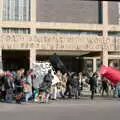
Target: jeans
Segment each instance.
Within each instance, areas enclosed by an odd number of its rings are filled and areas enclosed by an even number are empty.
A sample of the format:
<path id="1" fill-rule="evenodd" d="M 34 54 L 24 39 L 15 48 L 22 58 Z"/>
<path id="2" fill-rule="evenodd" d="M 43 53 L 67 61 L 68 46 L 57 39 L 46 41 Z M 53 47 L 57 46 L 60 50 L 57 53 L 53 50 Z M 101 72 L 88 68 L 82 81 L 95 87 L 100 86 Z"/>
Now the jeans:
<path id="1" fill-rule="evenodd" d="M 5 97 L 6 101 L 7 102 L 8 102 L 12 103 L 13 97 L 13 89 L 9 88 L 11 89 L 7 89 L 6 92 L 6 99 Z"/>
<path id="2" fill-rule="evenodd" d="M 115 95 L 118 97 L 120 97 L 120 82 L 118 83 L 117 84 L 115 88 Z"/>
<path id="3" fill-rule="evenodd" d="M 32 90 L 30 90 L 30 91 L 25 93 L 25 102 L 28 102 L 29 99 L 32 95 Z"/>

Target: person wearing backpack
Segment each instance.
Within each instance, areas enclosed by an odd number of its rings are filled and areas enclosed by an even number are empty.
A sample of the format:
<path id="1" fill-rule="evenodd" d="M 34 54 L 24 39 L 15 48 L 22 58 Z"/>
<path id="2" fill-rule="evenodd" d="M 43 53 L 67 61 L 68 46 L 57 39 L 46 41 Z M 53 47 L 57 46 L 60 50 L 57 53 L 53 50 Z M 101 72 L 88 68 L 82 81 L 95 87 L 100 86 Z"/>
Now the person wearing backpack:
<path id="1" fill-rule="evenodd" d="M 52 71 L 50 70 L 48 70 L 48 72 L 44 77 L 44 79 L 41 85 L 40 86 L 40 92 L 41 96 L 40 94 L 41 97 L 40 102 L 48 102 L 48 101 L 50 94 L 51 87 L 52 83 L 52 79 L 54 78 L 52 74 Z"/>

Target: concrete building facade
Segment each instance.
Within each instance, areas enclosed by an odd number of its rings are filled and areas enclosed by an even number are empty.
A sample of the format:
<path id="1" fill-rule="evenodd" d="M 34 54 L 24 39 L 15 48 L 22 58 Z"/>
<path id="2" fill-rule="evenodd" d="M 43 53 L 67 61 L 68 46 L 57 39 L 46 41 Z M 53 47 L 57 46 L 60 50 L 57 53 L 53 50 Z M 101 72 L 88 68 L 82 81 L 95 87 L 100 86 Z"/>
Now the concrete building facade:
<path id="1" fill-rule="evenodd" d="M 109 3 L 111 2 L 103 1 L 100 3 L 96 1 L 86 1 L 68 0 L 60 0 L 62 1 L 54 0 L 18 0 L 16 3 L 16 0 L 0 0 L 0 58 L 1 68 L 5 69 L 5 70 L 14 68 L 18 69 L 20 67 L 32 68 L 32 64 L 38 60 L 45 59 L 41 57 L 50 56 L 54 53 L 56 53 L 60 56 L 68 56 L 69 59 L 74 56 L 76 61 L 81 58 L 89 61 L 85 65 L 87 68 L 92 67 L 89 69 L 95 72 L 97 69 L 98 64 L 102 63 L 107 66 L 109 65 L 109 61 L 115 61 L 115 65 L 116 63 L 118 68 L 120 64 L 120 40 L 119 36 L 120 28 L 119 22 L 120 16 L 119 3 L 114 1 L 114 4 Z M 111 4 L 116 9 L 111 9 Z M 110 17 L 112 13 L 114 17 Z M 70 64 L 74 64 L 72 60 Z M 14 60 L 14 65 L 12 64 Z M 16 66 L 19 64 L 18 68 Z M 25 66 L 23 66 L 23 62 Z M 78 60 L 77 65 L 79 61 Z"/>

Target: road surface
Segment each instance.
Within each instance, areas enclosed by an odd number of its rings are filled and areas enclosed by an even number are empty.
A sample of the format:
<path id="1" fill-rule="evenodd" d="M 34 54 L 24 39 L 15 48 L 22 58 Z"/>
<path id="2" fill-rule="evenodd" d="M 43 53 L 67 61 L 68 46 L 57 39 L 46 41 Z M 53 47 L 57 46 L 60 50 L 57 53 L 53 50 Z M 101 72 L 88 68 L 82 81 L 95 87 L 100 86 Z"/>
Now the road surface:
<path id="1" fill-rule="evenodd" d="M 0 103 L 0 120 L 120 120 L 120 100 L 118 99 L 105 99 L 97 98 L 94 100 L 90 100 L 88 97 L 87 99 L 73 100 L 61 100 L 55 101 L 49 104 L 35 104 L 37 103 L 23 105 L 11 104 Z"/>

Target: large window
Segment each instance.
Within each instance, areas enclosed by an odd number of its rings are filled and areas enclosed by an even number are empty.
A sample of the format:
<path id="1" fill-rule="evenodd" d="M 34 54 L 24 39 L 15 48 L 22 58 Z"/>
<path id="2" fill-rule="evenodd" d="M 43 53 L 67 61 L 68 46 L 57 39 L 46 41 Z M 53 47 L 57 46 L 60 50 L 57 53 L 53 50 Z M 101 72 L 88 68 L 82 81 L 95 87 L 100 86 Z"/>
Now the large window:
<path id="1" fill-rule="evenodd" d="M 120 59 L 110 59 L 108 62 L 109 66 L 115 67 L 116 69 L 120 70 Z"/>
<path id="2" fill-rule="evenodd" d="M 30 19 L 30 0 L 4 0 L 3 3 L 3 20 L 14 20 L 25 21 L 29 21 Z"/>
<path id="3" fill-rule="evenodd" d="M 84 64 L 84 68 L 86 72 L 93 72 L 93 59 L 85 59 Z"/>
<path id="4" fill-rule="evenodd" d="M 101 59 L 97 59 L 96 61 L 96 65 L 97 71 L 99 69 L 102 64 L 102 60 Z"/>

